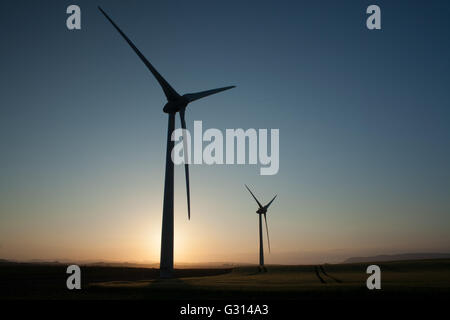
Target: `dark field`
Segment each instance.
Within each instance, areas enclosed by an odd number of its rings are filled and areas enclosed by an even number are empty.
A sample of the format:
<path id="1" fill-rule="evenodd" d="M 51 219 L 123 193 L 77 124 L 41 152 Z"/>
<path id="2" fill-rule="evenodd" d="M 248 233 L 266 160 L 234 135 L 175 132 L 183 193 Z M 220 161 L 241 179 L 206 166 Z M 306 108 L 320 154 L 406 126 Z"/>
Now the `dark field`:
<path id="1" fill-rule="evenodd" d="M 26 264 L 8 263 L 0 264 L 0 299 L 140 299 L 163 300 L 219 300 L 223 299 L 244 300 L 262 299 L 275 300 L 320 300 L 324 299 L 343 300 L 351 299 L 363 300 L 374 299 L 387 300 L 428 299 L 433 300 L 450 299 L 450 259 L 326 265 L 319 267 L 313 266 L 268 266 L 268 273 L 258 273 L 256 267 L 242 267 L 230 269 L 176 269 L 175 279 L 158 280 L 159 270 L 150 268 L 140 268 L 81 266 L 82 278 L 82 290 L 70 290 L 66 289 L 66 280 L 68 276 L 65 265 Z M 378 264 L 381 269 L 381 290 L 368 290 L 366 286 L 366 267 L 371 264 Z"/>

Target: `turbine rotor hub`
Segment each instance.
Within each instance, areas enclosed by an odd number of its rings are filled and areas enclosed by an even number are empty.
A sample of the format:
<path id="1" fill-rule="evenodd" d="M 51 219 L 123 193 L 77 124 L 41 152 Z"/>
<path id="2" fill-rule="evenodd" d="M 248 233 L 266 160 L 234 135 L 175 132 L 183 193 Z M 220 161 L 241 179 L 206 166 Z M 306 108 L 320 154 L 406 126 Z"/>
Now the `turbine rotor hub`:
<path id="1" fill-rule="evenodd" d="M 179 111 L 187 106 L 188 102 L 186 99 L 181 98 L 178 100 L 174 101 L 170 101 L 166 103 L 163 109 L 164 112 L 169 114 L 179 112 Z"/>

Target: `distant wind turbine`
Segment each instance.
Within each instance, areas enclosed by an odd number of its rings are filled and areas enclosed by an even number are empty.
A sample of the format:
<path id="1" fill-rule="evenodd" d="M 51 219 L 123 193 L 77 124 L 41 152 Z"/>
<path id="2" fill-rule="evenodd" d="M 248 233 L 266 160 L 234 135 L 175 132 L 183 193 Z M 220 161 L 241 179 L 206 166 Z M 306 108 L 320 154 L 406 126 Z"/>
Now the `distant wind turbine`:
<path id="1" fill-rule="evenodd" d="M 186 94 L 180 96 L 172 87 L 161 75 L 114 22 L 99 6 L 98 8 L 101 12 L 121 35 L 150 71 L 159 83 L 168 101 L 162 110 L 169 115 L 167 137 L 166 162 L 162 225 L 161 247 L 160 270 L 160 277 L 167 278 L 173 276 L 173 258 L 174 236 L 174 165 L 171 157 L 171 153 L 175 142 L 170 139 L 175 126 L 175 114 L 179 111 L 181 122 L 181 127 L 186 130 L 185 113 L 187 105 L 191 102 L 222 91 L 236 87 L 230 86 L 199 92 Z M 190 195 L 188 154 L 186 135 L 183 129 L 183 149 L 185 164 L 185 168 L 187 197 L 188 217 L 190 220 Z"/>
<path id="2" fill-rule="evenodd" d="M 267 204 L 263 207 L 261 204 L 246 184 L 245 186 L 257 203 L 259 207 L 256 213 L 259 214 L 259 229 L 260 249 L 259 270 L 262 271 L 266 272 L 267 271 L 264 265 L 264 257 L 263 242 L 262 221 L 262 215 L 264 215 L 264 218 L 266 227 L 267 237 L 269 251 L 270 253 L 270 244 L 268 228 L 266 216 L 267 212 L 268 209 L 277 196 L 276 194 L 273 199 Z"/>

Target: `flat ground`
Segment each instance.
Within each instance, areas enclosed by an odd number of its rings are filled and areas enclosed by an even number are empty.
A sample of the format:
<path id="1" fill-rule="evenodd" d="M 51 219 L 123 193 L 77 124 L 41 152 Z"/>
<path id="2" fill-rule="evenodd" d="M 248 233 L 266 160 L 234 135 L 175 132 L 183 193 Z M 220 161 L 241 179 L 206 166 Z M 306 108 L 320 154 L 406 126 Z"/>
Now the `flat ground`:
<path id="1" fill-rule="evenodd" d="M 242 267 L 230 269 L 176 269 L 176 279 L 158 279 L 158 269 L 142 268 L 100 267 L 82 266 L 82 289 L 70 291 L 66 287 L 66 266 L 58 265 L 14 264 L 8 263 L 0 264 L 0 299 L 129 299 L 178 300 L 206 299 L 211 300 L 231 299 L 235 300 L 246 299 L 290 300 L 353 299 L 364 300 L 370 298 L 391 300 L 408 299 L 450 299 L 450 259 L 431 260 L 323 265 L 323 270 L 315 266 L 267 266 L 268 273 L 259 273 L 256 267 Z M 381 269 L 381 282 L 382 290 L 368 290 L 366 286 L 366 269 L 369 264 L 378 264 Z"/>

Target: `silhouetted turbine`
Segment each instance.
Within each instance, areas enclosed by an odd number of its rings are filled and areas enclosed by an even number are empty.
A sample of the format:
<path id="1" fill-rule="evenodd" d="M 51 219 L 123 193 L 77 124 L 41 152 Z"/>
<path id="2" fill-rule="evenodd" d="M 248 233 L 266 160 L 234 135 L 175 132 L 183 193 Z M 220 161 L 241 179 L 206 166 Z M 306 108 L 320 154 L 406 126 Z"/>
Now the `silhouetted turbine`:
<path id="1" fill-rule="evenodd" d="M 259 214 L 259 228 L 260 250 L 260 267 L 265 271 L 264 262 L 263 239 L 262 230 L 262 219 L 261 215 L 264 215 L 264 217 L 266 228 L 268 244 L 269 251 L 270 253 L 270 242 L 268 228 L 266 216 L 267 212 L 268 209 L 277 196 L 276 194 L 273 199 L 267 204 L 263 207 L 261 204 L 246 184 L 245 186 L 257 203 L 259 207 L 256 213 Z"/>
<path id="2" fill-rule="evenodd" d="M 174 146 L 174 142 L 170 139 L 175 126 L 175 113 L 180 112 L 181 127 L 186 130 L 185 113 L 187 105 L 191 102 L 222 91 L 236 87 L 230 86 L 199 92 L 186 94 L 180 96 L 164 78 L 159 73 L 153 66 L 114 22 L 100 7 L 97 7 L 121 35 L 135 52 L 151 72 L 161 86 L 168 101 L 162 110 L 169 115 L 167 138 L 166 161 L 162 224 L 161 250 L 160 273 L 160 277 L 171 277 L 173 269 L 174 218 L 173 210 L 174 194 L 174 165 L 171 156 L 171 152 Z M 185 164 L 186 187 L 187 193 L 188 220 L 190 218 L 190 196 L 189 173 L 187 142 L 185 132 L 183 131 L 183 149 Z"/>

